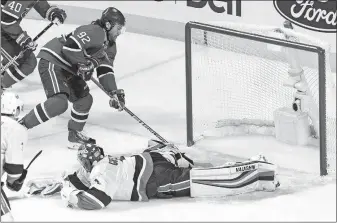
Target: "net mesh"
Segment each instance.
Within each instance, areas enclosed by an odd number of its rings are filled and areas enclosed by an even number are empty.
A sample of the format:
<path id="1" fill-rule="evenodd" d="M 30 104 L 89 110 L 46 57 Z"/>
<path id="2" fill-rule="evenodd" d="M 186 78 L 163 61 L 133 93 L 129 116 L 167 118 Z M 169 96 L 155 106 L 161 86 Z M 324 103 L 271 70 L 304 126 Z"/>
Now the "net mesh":
<path id="1" fill-rule="evenodd" d="M 286 38 L 293 41 L 322 47 L 326 52 L 325 72 L 326 76 L 326 85 L 321 87 L 325 88 L 326 96 L 326 114 L 324 114 L 326 122 L 326 136 L 319 136 L 318 119 L 319 99 L 319 73 L 318 54 L 313 52 L 292 49 L 238 37 L 192 28 L 191 32 L 192 50 L 192 94 L 193 128 L 194 142 L 203 136 L 218 136 L 253 133 L 274 135 L 274 111 L 282 107 L 292 107 L 294 99 L 295 88 L 284 86 L 285 81 L 289 79 L 290 55 L 303 70 L 304 80 L 308 87 L 307 93 L 313 100 L 307 111 L 309 114 L 314 138 L 325 137 L 326 142 L 328 172 L 335 172 L 336 168 L 336 90 L 335 73 L 331 72 L 329 55 L 330 46 L 323 42 L 288 29 L 276 27 L 264 27 L 246 24 L 222 23 L 215 25 L 244 32 L 282 39 Z"/>

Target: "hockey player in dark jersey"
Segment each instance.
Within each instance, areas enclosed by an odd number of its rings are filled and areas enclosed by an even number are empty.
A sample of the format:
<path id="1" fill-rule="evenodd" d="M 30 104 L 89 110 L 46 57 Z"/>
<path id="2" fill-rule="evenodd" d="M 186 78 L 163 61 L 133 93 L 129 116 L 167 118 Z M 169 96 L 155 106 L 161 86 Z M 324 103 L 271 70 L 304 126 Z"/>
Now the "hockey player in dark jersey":
<path id="1" fill-rule="evenodd" d="M 126 21 L 124 15 L 116 8 L 110 7 L 103 11 L 101 18 L 91 24 L 79 26 L 73 32 L 61 37 L 52 39 L 43 47 L 38 55 L 40 59 L 38 67 L 40 76 L 47 98 L 45 102 L 39 104 L 22 119 L 21 123 L 29 129 L 65 112 L 68 107 L 68 100 L 72 103 L 71 118 L 68 123 L 68 128 L 69 132 L 68 139 L 68 147 L 72 149 L 78 149 L 80 144 L 86 142 L 95 143 L 95 139 L 85 136 L 82 131 L 88 118 L 91 107 L 93 102 L 93 98 L 89 91 L 89 88 L 86 82 L 90 80 L 95 69 L 96 69 L 98 79 L 106 91 L 110 93 L 111 99 L 109 103 L 111 107 L 121 110 L 125 102 L 123 90 L 117 88 L 114 74 L 113 65 L 116 54 L 116 39 L 125 29 L 125 25 Z"/>
<path id="2" fill-rule="evenodd" d="M 150 140 L 148 144 L 148 148 L 141 153 L 131 156 L 114 157 L 109 155 L 105 155 L 103 149 L 97 145 L 89 144 L 82 145 L 78 151 L 78 160 L 82 166 L 76 172 L 65 176 L 60 180 L 49 178 L 33 180 L 27 183 L 29 190 L 29 194 L 48 196 L 61 191 L 61 196 L 68 207 L 77 208 L 88 210 L 101 209 L 105 207 L 113 201 L 147 201 L 154 198 L 169 198 L 186 196 L 197 197 L 210 196 L 214 197 L 218 196 L 233 195 L 257 191 L 274 191 L 279 185 L 276 175 L 276 165 L 266 161 L 264 156 L 259 155 L 243 162 L 229 162 L 222 166 L 206 168 L 191 168 L 186 161 L 176 156 L 177 152 L 170 144 L 165 144 L 155 140 Z"/>
<path id="3" fill-rule="evenodd" d="M 21 51 L 26 50 L 23 56 L 15 61 L 14 64 L 4 71 L 1 84 L 1 88 L 7 88 L 22 80 L 34 71 L 37 64 L 36 56 L 32 52 L 36 49 L 37 45 L 22 27 L 20 23 L 29 11 L 33 8 L 44 18 L 48 19 L 50 21 L 54 21 L 62 24 L 66 18 L 66 14 L 65 11 L 55 6 L 51 6 L 46 0 L 19 1 L 1 0 L 1 62 L 2 66 L 6 65 L 14 57 L 18 55 Z"/>

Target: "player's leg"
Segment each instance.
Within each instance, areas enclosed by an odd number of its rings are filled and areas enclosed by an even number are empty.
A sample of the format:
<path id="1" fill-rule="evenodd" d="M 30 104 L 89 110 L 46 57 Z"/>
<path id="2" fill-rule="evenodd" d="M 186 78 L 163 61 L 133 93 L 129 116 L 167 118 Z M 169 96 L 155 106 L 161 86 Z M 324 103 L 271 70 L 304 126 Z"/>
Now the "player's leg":
<path id="1" fill-rule="evenodd" d="M 69 101 L 73 103 L 71 111 L 71 118 L 68 123 L 68 128 L 69 132 L 68 137 L 68 148 L 73 149 L 78 149 L 81 144 L 87 142 L 92 143 L 96 143 L 96 140 L 87 136 L 82 133 L 82 131 L 85 125 L 89 115 L 89 112 L 93 103 L 93 98 L 89 91 L 89 88 L 85 81 L 81 78 L 74 75 L 69 82 L 69 86 L 70 92 Z"/>
<path id="2" fill-rule="evenodd" d="M 280 185 L 276 177 L 276 166 L 271 163 L 265 161 L 264 156 L 263 159 L 258 158 L 253 160 L 249 160 L 246 162 L 232 163 L 228 163 L 222 166 L 207 168 L 194 168 L 190 170 L 191 186 L 191 197 L 218 196 L 223 196 L 234 195 L 258 191 L 275 191 L 278 186 Z"/>
<path id="3" fill-rule="evenodd" d="M 11 213 L 11 208 L 7 197 L 1 186 L 1 221 L 12 221 L 14 220 Z"/>
<path id="4" fill-rule="evenodd" d="M 33 52 L 29 51 L 26 51 L 23 56 L 17 60 L 14 64 L 4 71 L 3 76 L 1 84 L 3 88 L 7 88 L 12 86 L 14 84 L 21 81 L 34 71 L 35 67 L 36 69 L 37 62 L 36 58 Z M 22 49 L 14 40 L 5 37 L 7 36 L 2 34 L 1 39 L 1 54 L 2 60 L 1 62 L 3 66 L 7 64 L 12 58 L 19 54 Z"/>
<path id="5" fill-rule="evenodd" d="M 150 199 L 155 197 L 160 198 L 165 198 L 186 196 L 190 196 L 190 168 L 177 167 L 171 163 L 166 160 L 161 154 L 157 153 L 150 153 L 153 160 L 153 172 L 148 182 L 147 187 L 147 194 Z"/>
<path id="6" fill-rule="evenodd" d="M 71 74 L 59 67 L 53 64 L 46 60 L 41 59 L 38 66 L 39 72 L 41 79 L 47 98 L 45 102 L 40 103 L 25 116 L 21 120 L 20 122 L 29 129 L 48 121 L 48 120 L 61 114 L 65 112 L 68 108 L 68 102 L 69 90 L 67 82 L 67 79 Z"/>

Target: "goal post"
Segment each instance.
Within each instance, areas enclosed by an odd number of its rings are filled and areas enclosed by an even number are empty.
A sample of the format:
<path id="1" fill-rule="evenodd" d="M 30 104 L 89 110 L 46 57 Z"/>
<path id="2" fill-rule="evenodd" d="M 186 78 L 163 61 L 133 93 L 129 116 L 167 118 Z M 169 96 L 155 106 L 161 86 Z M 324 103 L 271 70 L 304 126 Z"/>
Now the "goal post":
<path id="1" fill-rule="evenodd" d="M 236 24 L 224 24 L 218 25 L 195 22 L 188 22 L 185 27 L 186 97 L 187 145 L 191 146 L 198 140 L 206 136 L 220 136 L 235 135 L 240 133 L 249 134 L 260 134 L 275 135 L 275 111 L 283 107 L 294 111 L 297 102 L 303 95 L 306 99 L 302 99 L 303 112 L 308 113 L 313 139 L 319 140 L 320 154 L 320 175 L 326 175 L 330 171 L 335 172 L 336 166 L 336 118 L 335 107 L 329 108 L 331 99 L 330 80 L 331 71 L 325 45 L 315 43 L 316 40 L 308 39 L 291 30 L 257 26 L 253 27 Z M 288 84 L 297 78 L 302 82 Z M 298 71 L 294 71 L 295 65 L 300 63 Z"/>

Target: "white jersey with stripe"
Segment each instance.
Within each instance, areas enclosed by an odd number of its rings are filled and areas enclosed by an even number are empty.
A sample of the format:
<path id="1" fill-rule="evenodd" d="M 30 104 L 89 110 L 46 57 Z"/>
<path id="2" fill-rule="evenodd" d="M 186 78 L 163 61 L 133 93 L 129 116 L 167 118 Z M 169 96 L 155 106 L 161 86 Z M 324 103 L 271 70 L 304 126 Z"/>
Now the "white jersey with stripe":
<path id="1" fill-rule="evenodd" d="M 113 200 L 145 201 L 149 200 L 146 194 L 146 184 L 152 173 L 153 167 L 152 159 L 148 153 L 143 153 L 141 154 L 129 157 L 120 157 L 120 158 L 109 156 L 104 157 L 102 160 L 95 165 L 90 174 L 86 172 L 84 168 L 81 168 L 76 172 L 77 176 L 82 183 L 90 189 L 93 188 L 103 192 Z M 97 200 L 101 200 L 99 196 Z"/>
<path id="2" fill-rule="evenodd" d="M 93 169 L 90 175 L 90 185 L 104 192 L 114 200 L 130 200 L 133 187 L 134 183 L 133 180 L 133 176 L 135 172 L 135 162 L 136 162 L 134 157 L 127 157 L 123 160 L 109 156 L 107 156 L 97 164 Z"/>
<path id="3" fill-rule="evenodd" d="M 27 142 L 28 138 L 27 129 L 20 124 L 15 120 L 7 116 L 1 116 L 1 177 L 4 172 L 7 172 L 7 181 L 11 183 L 20 177 L 23 170 L 23 150 Z"/>

